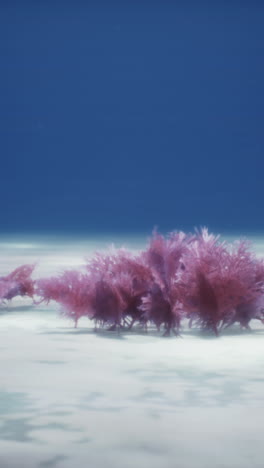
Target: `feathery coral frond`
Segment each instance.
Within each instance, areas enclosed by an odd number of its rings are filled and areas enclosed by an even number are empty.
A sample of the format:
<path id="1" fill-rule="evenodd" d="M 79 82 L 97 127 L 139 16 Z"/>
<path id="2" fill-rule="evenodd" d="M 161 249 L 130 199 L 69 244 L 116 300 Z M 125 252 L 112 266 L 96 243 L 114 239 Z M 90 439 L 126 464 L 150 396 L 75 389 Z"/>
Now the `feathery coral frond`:
<path id="1" fill-rule="evenodd" d="M 31 276 L 36 264 L 31 265 L 27 264 L 21 266 L 17 268 L 9 274 L 5 276 L 0 278 L 0 300 L 10 300 L 17 296 L 27 296 L 33 298 L 34 292 L 34 280 L 32 280 Z"/>

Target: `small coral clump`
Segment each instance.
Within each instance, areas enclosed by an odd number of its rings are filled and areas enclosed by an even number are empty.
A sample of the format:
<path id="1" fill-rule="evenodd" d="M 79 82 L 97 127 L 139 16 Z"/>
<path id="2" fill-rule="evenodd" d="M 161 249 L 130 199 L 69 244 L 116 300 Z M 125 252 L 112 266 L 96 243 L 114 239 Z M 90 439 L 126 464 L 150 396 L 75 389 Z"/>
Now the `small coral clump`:
<path id="1" fill-rule="evenodd" d="M 208 234 L 208 230 L 204 229 L 189 246 L 188 252 L 184 256 L 182 260 L 186 268 L 181 272 L 179 282 L 181 293 L 181 301 L 187 317 L 190 319 L 190 326 L 194 322 L 202 328 L 212 330 L 217 334 L 221 329 L 229 326 L 238 321 L 242 327 L 248 328 L 250 320 L 254 318 L 260 320 L 264 318 L 262 306 L 264 286 L 264 265 L 263 260 L 257 260 L 250 250 L 248 241 L 240 241 L 230 245 L 224 242 L 219 242 L 219 238 Z"/>
<path id="2" fill-rule="evenodd" d="M 36 265 L 34 264 L 32 265 L 23 265 L 17 268 L 9 274 L 0 278 L 0 300 L 3 304 L 3 302 L 12 300 L 15 296 L 25 296 L 33 298 L 34 292 L 34 282 L 31 277 Z"/>

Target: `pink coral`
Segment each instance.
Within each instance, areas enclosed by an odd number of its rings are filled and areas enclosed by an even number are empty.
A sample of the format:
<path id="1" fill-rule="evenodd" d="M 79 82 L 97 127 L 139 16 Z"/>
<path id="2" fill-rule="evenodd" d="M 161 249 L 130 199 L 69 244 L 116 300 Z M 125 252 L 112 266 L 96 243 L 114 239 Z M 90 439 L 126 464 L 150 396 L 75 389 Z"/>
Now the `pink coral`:
<path id="1" fill-rule="evenodd" d="M 140 255 L 135 255 L 124 249 L 120 249 L 110 254 L 98 254 L 88 262 L 87 268 L 91 281 L 96 283 L 96 296 L 97 306 L 95 304 L 96 316 L 98 318 L 98 310 L 100 309 L 99 317 L 104 316 L 104 322 L 107 322 L 105 315 L 107 312 L 102 313 L 102 307 L 98 305 L 103 299 L 98 300 L 98 296 L 100 289 L 105 297 L 107 290 L 109 296 L 112 297 L 111 301 L 115 300 L 117 304 L 117 316 L 114 321 L 112 328 L 117 325 L 122 326 L 129 325 L 130 329 L 135 322 L 142 323 L 142 312 L 138 309 L 143 295 L 147 292 L 149 285 L 153 280 L 153 276 L 150 268 L 146 266 Z M 109 318 L 114 314 L 109 313 Z"/>
<path id="2" fill-rule="evenodd" d="M 250 320 L 259 316 L 256 305 L 263 292 L 263 273 L 259 262 L 250 251 L 248 243 L 244 240 L 229 246 L 226 242 L 219 242 L 219 237 L 209 235 L 207 230 L 203 229 L 189 246 L 188 251 L 184 258 L 185 270 L 180 273 L 178 281 L 181 292 L 181 300 L 191 322 L 195 321 L 203 328 L 211 329 L 217 334 L 221 327 L 228 326 L 236 321 L 247 327 Z"/>
<path id="3" fill-rule="evenodd" d="M 189 242 L 191 242 L 191 238 L 182 232 L 177 232 L 171 233 L 168 240 L 161 235 L 154 232 L 147 248 L 142 255 L 143 259 L 153 272 L 154 281 L 149 290 L 147 295 L 143 299 L 140 309 L 144 311 L 147 321 L 153 322 L 159 330 L 162 325 L 165 327 L 165 335 L 169 335 L 171 331 L 178 333 L 180 327 L 181 313 L 181 309 L 179 301 L 178 286 L 176 279 L 178 270 L 183 267 L 182 260 L 183 254 L 187 252 Z"/>
<path id="4" fill-rule="evenodd" d="M 45 279 L 39 279 L 36 283 L 36 294 L 42 299 L 40 300 L 48 303 L 52 300 L 57 302 L 62 306 L 63 314 L 73 319 L 76 327 L 80 317 L 85 316 L 91 317 L 93 312 L 92 305 L 92 294 L 91 285 L 88 279 L 88 275 L 78 271 L 72 270 L 68 270 L 57 277 L 53 277 Z"/>
<path id="5" fill-rule="evenodd" d="M 145 327 L 149 324 L 153 324 L 159 329 L 164 329 L 164 335 L 168 335 L 172 332 L 179 334 L 182 318 L 187 317 L 191 326 L 193 322 L 202 329 L 211 329 L 216 335 L 224 328 L 236 322 L 247 329 L 252 318 L 264 321 L 264 261 L 257 259 L 251 251 L 248 241 L 241 241 L 231 244 L 220 241 L 219 236 L 210 235 L 205 228 L 192 235 L 187 235 L 182 232 L 174 232 L 166 237 L 154 232 L 146 249 L 137 254 L 133 254 L 125 249 L 113 250 L 107 253 L 96 253 L 87 263 L 84 271 L 69 270 L 56 277 L 38 280 L 35 287 L 37 295 L 44 301 L 55 300 L 61 305 L 64 315 L 73 319 L 76 327 L 80 317 L 85 316 L 95 321 L 96 325 L 113 329 L 131 328 L 135 323 Z M 13 281 L 20 276 L 16 270 L 6 281 Z M 0 286 L 3 290 L 2 295 L 7 295 L 6 283 L 2 282 Z"/>
<path id="6" fill-rule="evenodd" d="M 31 277 L 33 271 L 36 265 L 35 264 L 31 265 L 27 264 L 21 266 L 17 268 L 9 274 L 5 276 L 0 278 L 0 300 L 10 300 L 17 296 L 27 296 L 33 298 L 34 292 L 34 281 Z"/>

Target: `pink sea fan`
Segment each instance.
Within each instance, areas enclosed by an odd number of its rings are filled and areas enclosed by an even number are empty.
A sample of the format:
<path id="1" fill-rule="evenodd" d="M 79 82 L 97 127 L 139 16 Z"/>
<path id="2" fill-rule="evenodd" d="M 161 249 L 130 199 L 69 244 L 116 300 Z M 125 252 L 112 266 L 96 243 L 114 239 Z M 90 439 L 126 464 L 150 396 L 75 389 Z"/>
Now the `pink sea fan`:
<path id="1" fill-rule="evenodd" d="M 188 249 L 184 252 L 182 260 L 185 268 L 178 271 L 177 279 L 178 289 L 180 300 L 186 313 L 190 320 L 190 326 L 194 320 L 203 328 L 212 329 L 217 335 L 218 326 L 220 321 L 218 299 L 212 283 L 212 277 L 219 272 L 219 268 L 221 268 L 227 254 L 226 243 L 219 243 L 219 237 L 208 233 L 208 229 L 204 228 L 199 232 L 196 235 L 188 245 Z"/>
<path id="2" fill-rule="evenodd" d="M 180 327 L 181 313 L 181 309 L 179 305 L 178 294 L 178 284 L 176 280 L 178 270 L 184 267 L 182 260 L 183 255 L 187 250 L 188 243 L 191 241 L 190 237 L 181 232 L 175 232 L 170 234 L 169 239 L 159 235 L 155 231 L 147 249 L 143 252 L 142 256 L 147 265 L 151 268 L 154 277 L 154 281 L 149 290 L 147 295 L 142 300 L 142 304 L 139 308 L 145 312 L 145 318 L 155 324 L 159 330 L 162 324 L 165 329 L 165 335 L 169 335 L 171 330 L 177 333 Z"/>
<path id="3" fill-rule="evenodd" d="M 136 323 L 143 325 L 147 322 L 143 316 L 143 312 L 140 308 L 143 296 L 149 291 L 154 281 L 153 271 L 151 269 L 146 263 L 141 254 L 137 255 L 132 255 L 127 252 L 120 250 L 117 255 L 118 259 L 114 273 L 113 279 L 120 292 L 125 305 L 123 316 L 124 322 L 130 321 L 129 328 L 130 328 Z"/>
<path id="4" fill-rule="evenodd" d="M 9 280 L 9 281 L 4 278 L 0 278 L 0 300 L 2 301 L 7 300 L 9 299 L 9 295 L 11 300 L 13 293 L 14 291 L 15 293 L 15 288 L 17 288 L 17 283 Z M 16 293 L 13 295 L 17 295 Z"/>
<path id="5" fill-rule="evenodd" d="M 115 285 L 111 282 L 110 278 L 106 278 L 98 272 L 87 273 L 75 270 L 68 270 L 55 277 L 37 280 L 37 293 L 41 300 L 48 302 L 52 300 L 56 301 L 61 307 L 63 316 L 73 319 L 76 327 L 80 318 L 85 316 L 93 320 L 101 325 L 106 324 L 118 326 L 120 324 L 122 312 L 124 305 L 120 294 Z"/>
<path id="6" fill-rule="evenodd" d="M 225 317 L 223 325 L 228 326 L 236 322 L 240 323 L 241 327 L 249 328 L 249 322 L 253 319 L 263 320 L 264 267 L 263 260 L 258 260 L 250 250 L 250 243 L 247 241 L 239 241 L 234 243 L 226 262 L 225 270 L 222 274 L 225 281 L 225 294 L 221 293 L 219 302 L 222 307 L 227 309 L 226 306 L 230 300 L 229 311 L 232 306 L 232 312 Z"/>
<path id="7" fill-rule="evenodd" d="M 36 281 L 35 292 L 36 296 L 40 297 L 40 301 L 36 303 L 45 302 L 47 305 L 52 300 L 57 302 L 66 295 L 69 289 L 68 285 L 65 282 L 63 275 L 58 276 L 54 276 L 47 278 L 41 278 Z"/>
<path id="8" fill-rule="evenodd" d="M 53 277 L 44 279 L 39 279 L 37 282 L 37 289 L 36 287 L 37 294 L 42 300 L 48 303 L 52 300 L 56 301 L 57 303 L 61 305 L 63 315 L 73 319 L 76 327 L 79 319 L 83 316 L 91 317 L 93 312 L 92 305 L 92 290 L 88 275 L 78 271 L 72 270 L 67 270 L 57 277 Z"/>
<path id="9" fill-rule="evenodd" d="M 0 300 L 10 300 L 17 296 L 27 296 L 33 298 L 34 292 L 34 287 L 35 281 L 31 277 L 33 271 L 36 265 L 34 264 L 31 265 L 27 264 L 21 266 L 17 268 L 9 274 L 5 276 L 0 278 Z"/>
<path id="10" fill-rule="evenodd" d="M 187 254 L 184 256 L 185 270 L 180 272 L 178 280 L 183 306 L 190 319 L 190 324 L 194 321 L 203 328 L 211 329 L 217 334 L 220 328 L 228 326 L 237 321 L 243 326 L 248 326 L 248 322 L 255 316 L 252 310 L 256 310 L 256 302 L 262 294 L 261 275 L 261 268 L 251 251 L 247 242 L 243 241 L 230 245 L 225 242 L 219 242 L 219 238 L 208 233 L 207 229 L 203 229 L 189 246 Z M 245 310 L 249 311 L 245 319 Z M 255 313 L 257 319 L 258 312 Z"/>
<path id="11" fill-rule="evenodd" d="M 87 270 L 93 283 L 97 279 L 96 294 L 95 307 L 95 317 L 103 317 L 103 322 L 112 323 L 112 330 L 118 326 L 129 326 L 130 329 L 136 321 L 141 323 L 142 311 L 137 307 L 140 305 L 142 296 L 149 290 L 149 285 L 153 280 L 152 270 L 145 264 L 140 255 L 135 255 L 125 249 L 118 249 L 109 254 L 98 253 L 87 263 Z M 118 313 L 114 319 L 113 312 L 108 314 L 108 318 L 106 317 L 107 311 L 104 311 L 100 301 L 106 301 L 106 298 L 99 301 L 99 291 L 101 288 L 103 296 L 109 295 L 112 304 L 117 303 Z"/>
<path id="12" fill-rule="evenodd" d="M 149 282 L 147 282 L 139 276 L 133 276 L 130 271 L 126 271 L 115 276 L 112 280 L 120 293 L 122 300 L 124 304 L 122 316 L 122 326 L 128 326 L 128 329 L 131 329 L 135 323 L 142 325 L 146 324 L 146 319 L 143 317 L 144 313 L 139 306 L 141 305 L 143 296 L 149 291 L 152 280 L 150 277 Z"/>
<path id="13" fill-rule="evenodd" d="M 112 281 L 102 278 L 95 281 L 93 288 L 92 302 L 93 314 L 92 318 L 95 320 L 96 324 L 102 325 L 109 325 L 111 329 L 117 329 L 121 328 L 122 314 L 125 307 L 125 304 L 119 291 L 115 284 Z"/>
<path id="14" fill-rule="evenodd" d="M 162 324 L 166 325 L 165 326 L 165 335 L 169 335 L 170 331 L 175 329 L 178 324 L 176 320 L 177 316 L 173 313 L 171 309 L 171 305 L 169 301 L 164 293 L 158 283 L 153 283 L 147 295 L 142 298 L 142 304 L 139 309 L 145 313 L 144 316 L 146 322 L 150 321 L 154 323 L 159 331 Z"/>
<path id="15" fill-rule="evenodd" d="M 93 310 L 92 305 L 92 288 L 89 280 L 88 275 L 84 274 L 81 272 L 73 270 L 68 270 L 62 275 L 62 279 L 64 286 L 67 290 L 62 294 L 62 289 L 61 291 L 61 295 L 58 301 L 62 306 L 64 315 L 73 319 L 76 327 L 77 327 L 78 321 L 81 317 L 85 316 L 92 319 Z"/>

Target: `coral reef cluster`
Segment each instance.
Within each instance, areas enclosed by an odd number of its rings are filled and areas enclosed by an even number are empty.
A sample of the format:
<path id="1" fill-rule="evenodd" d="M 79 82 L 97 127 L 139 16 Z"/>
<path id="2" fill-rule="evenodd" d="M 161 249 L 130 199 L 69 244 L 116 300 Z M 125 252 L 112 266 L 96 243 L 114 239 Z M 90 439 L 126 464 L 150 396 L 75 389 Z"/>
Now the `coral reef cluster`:
<path id="1" fill-rule="evenodd" d="M 81 317 L 87 317 L 95 322 L 96 327 L 105 327 L 110 330 L 131 329 L 134 325 L 147 329 L 148 325 L 155 325 L 166 337 L 172 333 L 179 334 L 183 319 L 188 319 L 190 325 L 209 330 L 218 335 L 221 330 L 237 322 L 244 328 L 249 328 L 249 324 L 252 319 L 258 319 L 264 323 L 264 260 L 256 257 L 247 240 L 241 240 L 230 243 L 220 240 L 219 236 L 209 234 L 207 228 L 203 229 L 192 234 L 186 234 L 182 232 L 173 232 L 165 236 L 154 232 L 145 249 L 136 254 L 124 249 L 113 249 L 106 253 L 97 253 L 87 261 L 85 267 L 79 270 L 67 270 L 56 276 L 34 280 L 31 275 L 36 265 L 23 265 L 8 275 L 0 278 L 0 299 L 3 303 L 18 295 L 31 297 L 35 303 L 55 301 L 59 304 L 64 315 L 73 319 L 76 327 Z"/>

